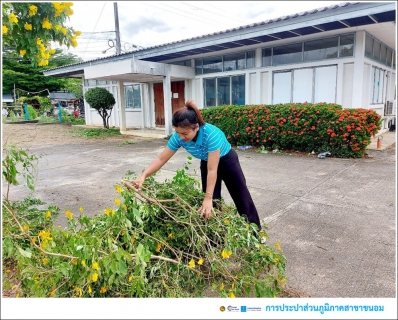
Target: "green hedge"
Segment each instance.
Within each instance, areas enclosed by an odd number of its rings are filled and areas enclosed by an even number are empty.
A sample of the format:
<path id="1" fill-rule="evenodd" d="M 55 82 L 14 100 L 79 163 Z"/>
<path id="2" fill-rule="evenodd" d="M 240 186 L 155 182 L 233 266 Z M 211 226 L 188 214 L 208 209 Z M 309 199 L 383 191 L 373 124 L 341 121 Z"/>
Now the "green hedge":
<path id="1" fill-rule="evenodd" d="M 381 129 L 381 117 L 372 109 L 343 109 L 341 105 L 321 103 L 315 104 L 305 103 L 301 104 L 288 104 L 268 105 L 224 106 L 202 109 L 204 121 L 215 125 L 224 131 L 230 143 L 235 146 L 244 145 L 250 145 L 254 147 L 263 147 L 270 151 L 276 148 L 308 152 L 319 152 L 330 151 L 332 156 L 344 158 L 360 158 L 364 156 L 365 151 L 371 140 L 371 136 L 376 134 Z"/>

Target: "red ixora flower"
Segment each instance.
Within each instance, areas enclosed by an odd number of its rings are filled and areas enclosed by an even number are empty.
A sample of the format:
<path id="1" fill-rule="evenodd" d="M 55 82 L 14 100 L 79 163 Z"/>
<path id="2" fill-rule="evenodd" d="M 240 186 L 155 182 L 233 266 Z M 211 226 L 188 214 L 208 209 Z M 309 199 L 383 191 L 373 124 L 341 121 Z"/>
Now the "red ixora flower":
<path id="1" fill-rule="evenodd" d="M 311 130 L 315 130 L 315 126 L 313 126 L 312 125 Z"/>

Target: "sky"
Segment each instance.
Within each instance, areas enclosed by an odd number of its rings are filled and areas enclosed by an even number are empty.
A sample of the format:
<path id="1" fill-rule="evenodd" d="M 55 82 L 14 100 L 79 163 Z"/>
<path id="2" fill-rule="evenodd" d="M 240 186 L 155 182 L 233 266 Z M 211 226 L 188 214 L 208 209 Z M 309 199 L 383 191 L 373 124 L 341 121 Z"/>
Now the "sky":
<path id="1" fill-rule="evenodd" d="M 220 31 L 280 17 L 313 9 L 341 3 L 345 1 L 118 1 L 117 6 L 122 53 L 135 50 L 140 47 L 144 48 L 213 33 Z M 78 46 L 67 51 L 87 60 L 109 56 L 116 53 L 115 45 L 116 43 L 114 2 L 96 1 L 75 1 L 72 7 L 74 11 L 66 25 L 83 32 L 78 38 Z"/>

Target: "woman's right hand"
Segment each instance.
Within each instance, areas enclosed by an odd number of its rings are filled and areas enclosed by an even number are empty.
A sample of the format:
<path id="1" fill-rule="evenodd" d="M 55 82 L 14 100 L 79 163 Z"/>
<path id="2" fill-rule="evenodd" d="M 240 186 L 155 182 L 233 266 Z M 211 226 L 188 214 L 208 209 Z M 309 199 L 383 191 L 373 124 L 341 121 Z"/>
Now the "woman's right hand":
<path id="1" fill-rule="evenodd" d="M 143 175 L 139 176 L 136 180 L 132 181 L 132 183 L 136 188 L 137 190 L 141 190 L 143 184 L 145 180 L 145 176 L 141 176 Z"/>

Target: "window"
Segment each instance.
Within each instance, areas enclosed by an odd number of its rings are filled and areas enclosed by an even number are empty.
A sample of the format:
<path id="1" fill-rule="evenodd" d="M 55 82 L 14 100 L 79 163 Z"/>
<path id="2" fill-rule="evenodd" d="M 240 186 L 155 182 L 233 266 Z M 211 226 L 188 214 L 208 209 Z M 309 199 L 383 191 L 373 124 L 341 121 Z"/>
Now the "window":
<path id="1" fill-rule="evenodd" d="M 195 59 L 195 73 L 196 75 L 204 73 L 202 71 L 203 62 L 202 59 Z"/>
<path id="2" fill-rule="evenodd" d="M 215 57 L 204 58 L 203 61 L 203 74 L 213 73 L 215 72 L 219 72 L 223 71 L 222 68 L 222 56 L 213 56 Z"/>
<path id="3" fill-rule="evenodd" d="M 272 48 L 266 48 L 262 49 L 262 65 L 263 67 L 267 66 L 271 66 L 272 64 Z"/>
<path id="4" fill-rule="evenodd" d="M 276 66 L 277 65 L 287 64 L 294 63 L 302 62 L 302 43 L 295 43 L 297 44 L 292 44 L 273 48 L 273 54 L 272 65 Z"/>
<path id="5" fill-rule="evenodd" d="M 369 58 L 373 58 L 373 45 L 374 39 L 367 34 L 366 33 L 365 46 L 365 56 Z"/>
<path id="6" fill-rule="evenodd" d="M 386 48 L 386 46 L 382 44 L 381 46 L 380 57 L 380 62 L 384 64 L 386 64 L 387 46 Z"/>
<path id="7" fill-rule="evenodd" d="M 304 42 L 304 61 L 315 61 L 328 59 L 333 58 L 338 58 L 338 37 L 331 37 L 333 38 L 328 38 L 312 41 Z"/>
<path id="8" fill-rule="evenodd" d="M 373 47 L 373 59 L 376 61 L 380 62 L 380 50 L 381 44 L 377 41 L 375 39 Z"/>
<path id="9" fill-rule="evenodd" d="M 97 84 L 100 85 L 104 85 L 108 84 L 108 81 L 102 80 L 97 80 Z"/>
<path id="10" fill-rule="evenodd" d="M 96 86 L 97 82 L 98 81 L 91 79 L 87 79 L 89 80 L 85 80 L 85 85 L 88 86 Z"/>
<path id="11" fill-rule="evenodd" d="M 245 54 L 243 51 L 243 53 L 239 53 L 226 55 L 224 57 L 224 71 L 238 70 L 245 69 L 246 65 Z"/>
<path id="12" fill-rule="evenodd" d="M 124 87 L 125 93 L 125 107 L 128 108 L 141 108 L 141 97 L 140 86 L 141 85 L 138 84 L 134 85 L 127 85 Z"/>
<path id="13" fill-rule="evenodd" d="M 348 35 L 344 35 L 340 36 L 340 40 L 339 55 L 340 57 L 344 57 L 353 56 L 354 46 L 354 34 L 350 34 Z"/>
<path id="14" fill-rule="evenodd" d="M 204 79 L 204 93 L 205 107 L 211 107 L 223 105 L 245 105 L 245 75 L 240 75 L 238 76 L 229 76 L 225 77 L 213 78 Z"/>
<path id="15" fill-rule="evenodd" d="M 255 66 L 255 51 L 253 50 L 254 51 L 250 51 L 246 52 L 246 67 L 247 69 L 252 68 L 256 67 Z"/>
<path id="16" fill-rule="evenodd" d="M 391 68 L 392 56 L 393 53 L 391 49 L 387 48 L 386 59 L 386 64 L 389 68 L 390 66 Z"/>

